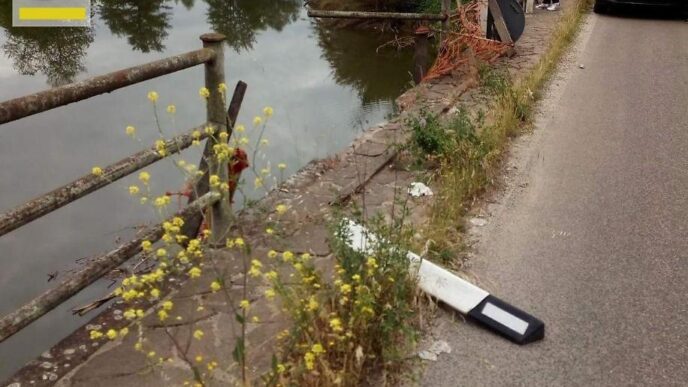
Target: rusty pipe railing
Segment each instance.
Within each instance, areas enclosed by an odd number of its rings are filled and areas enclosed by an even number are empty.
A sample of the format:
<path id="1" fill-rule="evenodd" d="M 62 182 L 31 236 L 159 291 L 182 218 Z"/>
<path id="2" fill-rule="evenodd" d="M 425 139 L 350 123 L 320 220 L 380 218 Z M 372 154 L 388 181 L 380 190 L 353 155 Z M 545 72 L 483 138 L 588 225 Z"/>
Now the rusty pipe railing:
<path id="1" fill-rule="evenodd" d="M 125 158 L 104 168 L 101 176 L 89 174 L 52 191 L 31 200 L 15 208 L 0 215 L 0 236 L 8 233 L 72 202 L 110 184 L 166 157 L 161 155 L 154 146 Z M 165 142 L 166 154 L 173 154 L 189 147 L 195 139 L 194 132 L 200 132 L 199 140 L 205 139 L 208 135 L 204 130 L 205 124 Z"/>
<path id="2" fill-rule="evenodd" d="M 323 18 L 345 18 L 368 19 L 386 19 L 409 20 L 419 20 L 442 21 L 446 20 L 449 16 L 445 14 L 413 13 L 381 12 L 346 11 L 313 10 L 308 10 L 308 17 Z"/>
<path id="3" fill-rule="evenodd" d="M 162 223 L 150 228 L 140 236 L 133 240 L 124 244 L 104 255 L 97 257 L 70 277 L 62 281 L 57 287 L 47 290 L 42 294 L 15 311 L 5 316 L 0 319 L 0 343 L 59 305 L 123 263 L 142 250 L 141 243 L 146 240 L 154 242 L 160 239 L 164 232 Z M 184 209 L 175 214 L 185 220 L 222 199 L 219 192 L 210 192 L 196 200 Z"/>
<path id="4" fill-rule="evenodd" d="M 201 64 L 211 62 L 216 59 L 216 50 L 204 48 L 198 50 L 163 59 L 84 80 L 0 103 L 0 125 L 25 117 L 105 93 L 111 92 L 124 87 Z"/>

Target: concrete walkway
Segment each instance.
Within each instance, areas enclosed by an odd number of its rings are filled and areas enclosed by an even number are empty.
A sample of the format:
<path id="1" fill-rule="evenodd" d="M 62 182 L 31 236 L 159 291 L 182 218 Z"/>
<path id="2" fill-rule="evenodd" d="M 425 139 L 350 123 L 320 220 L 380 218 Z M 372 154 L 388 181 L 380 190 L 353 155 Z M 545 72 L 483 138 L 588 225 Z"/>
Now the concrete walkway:
<path id="1" fill-rule="evenodd" d="M 564 70 L 557 75 L 546 97 L 533 135 L 520 140 L 508 165 L 508 189 L 485 209 L 489 225 L 473 230 L 477 243 L 471 269 L 484 288 L 543 319 L 547 325 L 546 340 L 520 348 L 470 323 L 455 322 L 452 315 L 444 312 L 432 335 L 448 342 L 454 351 L 427 365 L 422 386 L 685 386 L 688 382 L 688 195 L 688 29 L 684 21 L 591 15 L 578 41 L 576 50 L 565 62 Z"/>

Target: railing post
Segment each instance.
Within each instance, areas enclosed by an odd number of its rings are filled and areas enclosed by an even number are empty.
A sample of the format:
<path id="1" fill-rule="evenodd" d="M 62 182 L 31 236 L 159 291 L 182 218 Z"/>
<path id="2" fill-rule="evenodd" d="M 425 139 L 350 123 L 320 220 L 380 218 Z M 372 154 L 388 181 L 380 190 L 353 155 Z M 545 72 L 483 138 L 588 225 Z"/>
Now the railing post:
<path id="1" fill-rule="evenodd" d="M 443 31 L 448 31 L 450 24 L 450 17 L 449 17 L 451 9 L 451 1 L 453 0 L 441 0 L 441 10 L 442 14 L 446 16 L 446 18 L 443 22 L 442 21 Z"/>
<path id="2" fill-rule="evenodd" d="M 419 84 L 425 76 L 428 69 L 429 57 L 429 39 L 430 29 L 426 26 L 419 26 L 415 32 L 415 43 L 414 62 L 413 75 L 415 84 Z"/>
<path id="3" fill-rule="evenodd" d="M 216 55 L 214 60 L 205 63 L 205 87 L 209 90 L 210 94 L 207 100 L 207 121 L 216 128 L 216 135 L 207 140 L 204 155 L 208 162 L 208 171 L 209 175 L 217 174 L 222 182 L 228 182 L 229 178 L 227 163 L 218 164 L 214 157 L 213 147 L 219 140 L 219 134 L 227 131 L 227 119 L 225 111 L 225 97 L 219 88 L 220 84 L 225 83 L 223 46 L 226 37 L 218 33 L 209 33 L 201 36 L 203 47 L 214 51 Z M 209 218 L 210 228 L 212 234 L 209 240 L 211 245 L 222 245 L 229 231 L 231 214 L 231 207 L 228 200 L 220 200 L 213 205 Z M 208 178 L 207 175 L 201 178 Z"/>

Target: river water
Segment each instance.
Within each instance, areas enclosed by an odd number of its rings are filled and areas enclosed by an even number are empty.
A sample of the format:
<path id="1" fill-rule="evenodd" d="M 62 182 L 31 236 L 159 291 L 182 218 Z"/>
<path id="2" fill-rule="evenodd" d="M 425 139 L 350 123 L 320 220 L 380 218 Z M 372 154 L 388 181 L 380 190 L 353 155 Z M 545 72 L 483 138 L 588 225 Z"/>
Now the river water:
<path id="1" fill-rule="evenodd" d="M 227 83 L 231 91 L 239 79 L 249 84 L 239 121 L 248 124 L 268 104 L 276 109 L 264 136 L 271 142 L 263 164 L 287 163 L 286 174 L 293 173 L 310 161 L 340 150 L 365 128 L 384 120 L 393 110 L 393 99 L 410 85 L 411 53 L 375 49 L 392 37 L 370 32 L 327 29 L 306 18 L 302 0 L 93 0 L 93 28 L 52 29 L 11 28 L 11 0 L 0 0 L 0 100 L 6 100 L 77 80 L 200 48 L 199 35 L 214 30 L 227 35 L 226 60 Z M 5 211 L 87 173 L 96 165 L 104 166 L 152 144 L 157 137 L 151 104 L 146 100 L 147 91 L 154 90 L 160 94 L 161 120 L 167 135 L 182 132 L 205 121 L 205 107 L 197 92 L 203 84 L 203 67 L 197 67 L 0 126 L 0 211 Z M 144 210 L 127 194 L 127 187 L 136 180 L 131 176 L 0 238 L 0 315 L 6 315 L 68 275 L 68 271 L 78 266 L 77 260 L 106 252 L 133 234 L 132 226 L 144 224 L 156 218 L 152 210 Z M 0 381 L 92 317 L 76 318 L 69 311 L 106 294 L 110 281 L 102 280 L 0 345 Z M 180 188 L 184 180 L 169 162 L 162 161 L 147 169 L 152 174 L 152 191 L 159 193 Z M 128 125 L 137 126 L 141 143 L 125 136 L 124 129 Z M 163 111 L 166 104 L 176 104 L 177 111 L 173 119 Z M 198 149 L 185 152 L 184 159 L 198 160 Z M 48 273 L 58 272 L 57 281 L 48 282 Z"/>

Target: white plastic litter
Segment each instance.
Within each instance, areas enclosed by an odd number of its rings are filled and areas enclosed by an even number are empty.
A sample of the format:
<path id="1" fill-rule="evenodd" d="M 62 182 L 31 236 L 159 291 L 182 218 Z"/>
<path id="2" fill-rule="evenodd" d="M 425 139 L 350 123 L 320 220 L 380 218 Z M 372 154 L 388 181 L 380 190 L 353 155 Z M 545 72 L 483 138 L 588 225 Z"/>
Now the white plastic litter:
<path id="1" fill-rule="evenodd" d="M 427 186 L 424 184 L 420 182 L 414 182 L 412 183 L 411 183 L 408 189 L 408 193 L 413 197 L 415 197 L 432 196 L 433 194 L 432 190 Z"/>
<path id="2" fill-rule="evenodd" d="M 442 353 L 451 353 L 451 348 L 447 342 L 443 340 L 437 340 L 432 343 L 430 347 L 426 350 L 421 351 L 417 354 L 421 359 L 431 361 L 438 361 L 438 356 Z"/>

